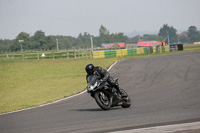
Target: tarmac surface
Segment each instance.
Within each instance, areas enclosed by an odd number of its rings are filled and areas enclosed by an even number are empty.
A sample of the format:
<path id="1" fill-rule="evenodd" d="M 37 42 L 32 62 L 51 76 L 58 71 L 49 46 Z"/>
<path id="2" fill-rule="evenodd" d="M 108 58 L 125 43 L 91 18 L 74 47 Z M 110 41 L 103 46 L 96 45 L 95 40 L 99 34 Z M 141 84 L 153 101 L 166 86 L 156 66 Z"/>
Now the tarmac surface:
<path id="1" fill-rule="evenodd" d="M 68 132 L 77 133 L 87 133 L 92 132 L 96 133 L 121 131 L 162 126 L 178 124 L 187 124 L 196 122 L 200 122 L 200 52 L 194 52 L 190 53 L 186 53 L 158 56 L 145 58 L 127 59 L 117 62 L 110 71 L 111 75 L 119 78 L 120 87 L 127 91 L 132 100 L 132 105 L 130 108 L 126 109 L 119 107 L 115 107 L 108 111 L 104 111 L 99 108 L 94 99 L 89 96 L 86 92 L 75 97 L 52 104 L 41 107 L 31 109 L 2 115 L 0 115 L 0 133 L 64 133 Z M 175 133 L 195 133 L 199 132 L 200 126 L 199 129 L 179 131 Z"/>

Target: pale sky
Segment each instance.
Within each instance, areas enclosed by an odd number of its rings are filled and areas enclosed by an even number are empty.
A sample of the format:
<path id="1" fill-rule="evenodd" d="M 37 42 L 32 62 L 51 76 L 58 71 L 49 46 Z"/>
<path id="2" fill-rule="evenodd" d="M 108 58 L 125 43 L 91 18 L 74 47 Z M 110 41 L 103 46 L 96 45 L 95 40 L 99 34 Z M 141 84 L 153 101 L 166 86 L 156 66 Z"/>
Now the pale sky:
<path id="1" fill-rule="evenodd" d="M 185 31 L 187 30 L 189 26 L 196 26 L 199 31 L 200 29 L 200 0 L 0 0 L 0 39 L 14 39 L 21 32 L 26 32 L 32 36 L 37 30 L 42 30 L 47 35 L 59 35 L 72 36 L 77 37 L 81 33 L 87 32 L 88 33 L 95 36 L 98 36 L 99 30 L 101 25 L 103 25 L 112 33 L 117 33 L 122 32 L 127 34 L 132 32 L 140 34 L 147 33 L 158 33 L 160 28 L 165 24 L 172 26 L 178 30 L 178 32 Z"/>

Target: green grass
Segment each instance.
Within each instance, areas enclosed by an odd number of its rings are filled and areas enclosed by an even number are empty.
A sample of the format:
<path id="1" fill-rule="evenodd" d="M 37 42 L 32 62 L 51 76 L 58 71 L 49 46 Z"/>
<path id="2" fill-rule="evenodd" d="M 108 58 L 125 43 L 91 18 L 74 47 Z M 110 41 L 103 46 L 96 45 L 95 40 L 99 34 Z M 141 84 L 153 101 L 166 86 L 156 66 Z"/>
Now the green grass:
<path id="1" fill-rule="evenodd" d="M 90 59 L 74 60 L 70 60 L 62 59 L 52 60 L 45 59 L 47 60 L 19 61 L 21 62 L 15 61 L 4 61 L 6 60 L 0 62 L 0 113 L 2 113 L 16 110 L 30 107 L 50 102 L 66 97 L 73 95 L 83 90 L 86 86 L 86 81 L 85 65 L 89 63 L 93 63 L 94 65 L 98 65 L 103 67 L 107 69 L 117 58 L 106 58 L 108 59 L 88 60 Z"/>

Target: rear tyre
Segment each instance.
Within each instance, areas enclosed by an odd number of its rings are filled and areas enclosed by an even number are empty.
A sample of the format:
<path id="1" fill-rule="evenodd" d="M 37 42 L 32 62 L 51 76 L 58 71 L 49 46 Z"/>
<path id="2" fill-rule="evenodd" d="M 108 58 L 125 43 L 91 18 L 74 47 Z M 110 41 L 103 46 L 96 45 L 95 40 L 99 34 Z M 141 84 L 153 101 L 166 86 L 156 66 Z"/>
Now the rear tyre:
<path id="1" fill-rule="evenodd" d="M 131 100 L 126 91 L 120 88 L 120 91 L 126 94 L 128 96 L 126 97 L 121 98 L 123 99 L 123 104 L 121 106 L 124 108 L 129 108 L 131 105 Z"/>
<path id="2" fill-rule="evenodd" d="M 96 93 L 95 91 L 94 97 L 97 104 L 104 110 L 109 110 L 112 104 L 112 98 L 110 98 L 110 96 L 106 94 L 102 91 L 97 91 Z"/>

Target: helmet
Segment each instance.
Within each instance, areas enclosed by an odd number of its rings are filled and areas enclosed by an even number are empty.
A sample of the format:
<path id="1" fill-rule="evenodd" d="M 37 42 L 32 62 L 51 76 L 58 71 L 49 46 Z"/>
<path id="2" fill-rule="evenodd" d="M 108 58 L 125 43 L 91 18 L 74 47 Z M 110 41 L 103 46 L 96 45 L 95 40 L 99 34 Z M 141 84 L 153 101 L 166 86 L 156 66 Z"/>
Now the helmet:
<path id="1" fill-rule="evenodd" d="M 93 64 L 90 64 L 86 65 L 85 69 L 88 74 L 92 74 L 94 71 L 94 65 Z"/>

